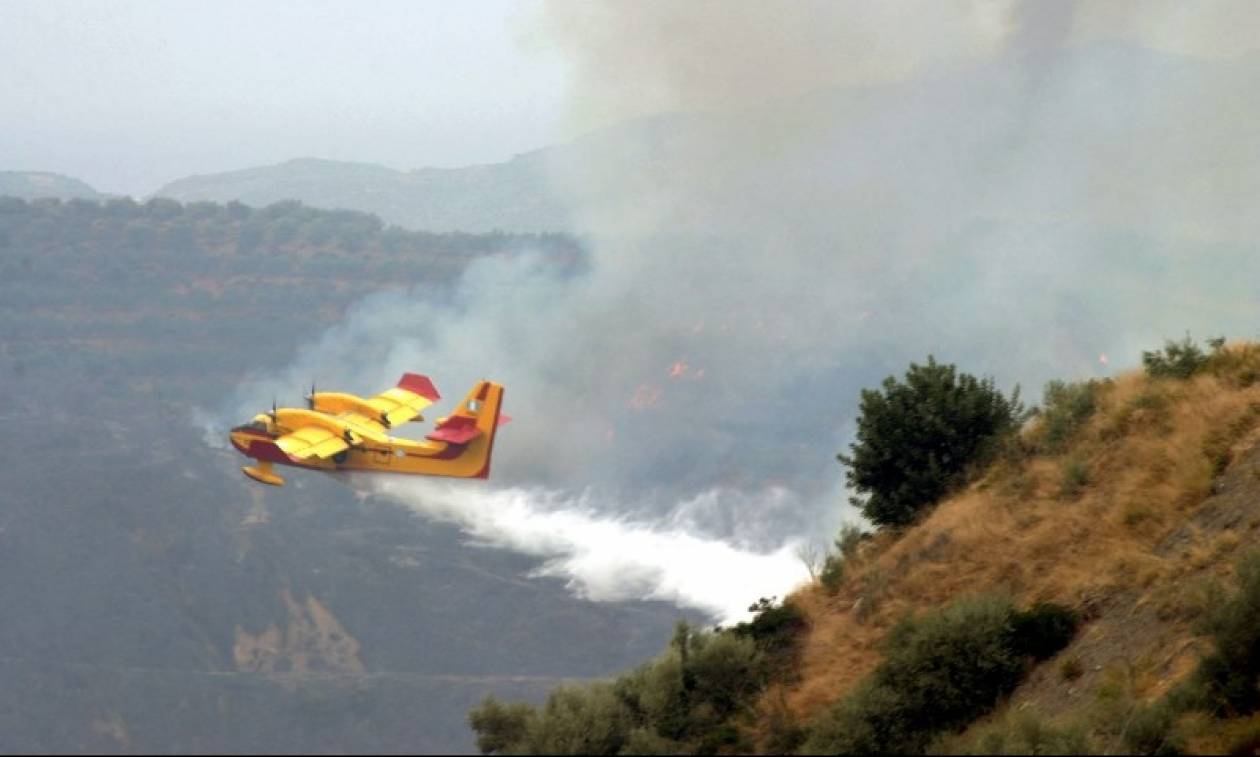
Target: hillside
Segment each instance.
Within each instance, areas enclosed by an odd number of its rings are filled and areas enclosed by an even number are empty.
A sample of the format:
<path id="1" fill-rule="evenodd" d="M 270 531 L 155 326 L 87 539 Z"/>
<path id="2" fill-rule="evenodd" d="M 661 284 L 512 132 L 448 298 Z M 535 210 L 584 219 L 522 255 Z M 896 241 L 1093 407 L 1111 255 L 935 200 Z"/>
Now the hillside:
<path id="1" fill-rule="evenodd" d="M 273 206 L 37 200 L 0 199 L 0 384 L 3 388 L 0 487 L 0 677 L 0 751 L 121 753 L 190 752 L 457 752 L 472 749 L 463 713 L 486 692 L 535 699 L 560 680 L 604 674 L 650 654 L 678 614 L 664 603 L 594 604 L 575 599 L 559 580 L 525 580 L 537 561 L 499 550 L 469 549 L 456 527 L 424 521 L 393 505 L 359 498 L 338 480 L 322 476 L 292 480 L 284 489 L 262 491 L 238 473 L 242 460 L 199 422 L 248 374 L 284 367 L 304 342 L 334 325 L 365 295 L 399 288 L 440 298 L 466 265 L 481 258 L 530 250 L 561 271 L 581 260 L 582 250 L 571 237 L 414 233 L 392 228 L 363 213 L 318 211 L 292 203 Z M 297 400 L 303 387 L 295 386 L 279 400 Z"/>
<path id="2" fill-rule="evenodd" d="M 47 197 L 63 199 L 101 199 L 105 196 L 83 181 L 56 173 L 24 171 L 0 171 L 0 195 L 28 199 Z"/>
<path id="3" fill-rule="evenodd" d="M 1260 364 L 1260 347 L 1240 344 L 1215 360 L 1215 368 L 1186 381 L 1127 374 L 1098 386 L 1096 411 L 1064 451 L 999 462 L 967 490 L 942 502 L 930 515 L 902 534 L 879 534 L 864 547 L 856 568 L 833 596 L 821 587 L 809 587 L 792 598 L 806 613 L 811 627 L 803 642 L 799 683 L 789 686 L 788 699 L 800 720 L 811 721 L 876 667 L 885 635 L 902 614 L 927 612 L 974 593 L 1005 592 L 1021 604 L 1052 600 L 1075 609 L 1084 621 L 1071 645 L 1033 671 L 1000 712 L 1035 716 L 1083 730 L 1096 750 L 1125 751 L 1124 729 L 1137 704 L 1160 696 L 1191 671 L 1210 646 L 1196 626 L 1213 580 L 1227 583 L 1239 554 L 1260 542 L 1260 512 L 1253 507 L 1260 489 L 1260 387 L 1254 384 Z M 1190 743 L 1207 752 L 1232 746 L 1212 739 L 1207 727 Z M 975 748 L 965 737 L 951 748 Z M 1039 433 L 1036 423 L 1026 437 Z"/>
<path id="4" fill-rule="evenodd" d="M 513 708 L 489 699 L 471 714 L 482 751 L 672 753 L 931 751 L 974 753 L 1146 752 L 1250 750 L 1256 742 L 1255 704 L 1260 702 L 1253 675 L 1257 588 L 1235 593 L 1234 584 L 1260 588 L 1260 510 L 1260 345 L 1236 344 L 1167 369 L 1095 381 L 1050 390 L 1039 414 L 1006 443 L 992 464 L 905 529 L 881 529 L 858 540 L 855 532 L 838 539 L 834 573 L 775 604 L 763 602 L 753 623 L 715 632 L 679 631 L 666 653 L 611 683 L 554 690 L 545 709 Z M 1242 691 L 1220 688 L 1241 674 Z"/>
<path id="5" fill-rule="evenodd" d="M 426 168 L 403 172 L 376 165 L 305 158 L 269 166 L 181 179 L 161 187 L 155 196 L 183 201 L 236 201 L 258 206 L 295 199 L 317 207 L 350 209 L 378 214 L 385 222 L 413 229 L 476 232 L 499 230 L 518 232 L 563 231 L 571 226 L 564 209 L 549 191 L 542 153 L 529 153 L 503 163 L 450 169 Z"/>

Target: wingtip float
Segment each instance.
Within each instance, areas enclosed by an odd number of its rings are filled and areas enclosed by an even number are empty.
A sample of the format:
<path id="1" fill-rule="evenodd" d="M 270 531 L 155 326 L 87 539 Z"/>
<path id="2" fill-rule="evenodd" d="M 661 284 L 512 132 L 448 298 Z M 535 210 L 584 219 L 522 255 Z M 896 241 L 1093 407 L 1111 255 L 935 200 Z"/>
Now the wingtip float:
<path id="1" fill-rule="evenodd" d="M 276 464 L 326 471 L 371 471 L 468 478 L 488 478 L 497 428 L 509 419 L 501 410 L 504 387 L 491 381 L 479 381 L 448 417 L 439 419 L 433 431 L 420 441 L 390 436 L 388 430 L 407 422 L 424 420 L 420 413 L 440 397 L 430 378 L 406 372 L 396 386 L 368 399 L 340 392 L 316 392 L 313 385 L 305 408 L 276 408 L 255 416 L 250 423 L 231 429 L 230 440 L 236 449 L 256 462 L 241 471 L 255 481 L 280 487 L 285 481 L 273 471 Z"/>

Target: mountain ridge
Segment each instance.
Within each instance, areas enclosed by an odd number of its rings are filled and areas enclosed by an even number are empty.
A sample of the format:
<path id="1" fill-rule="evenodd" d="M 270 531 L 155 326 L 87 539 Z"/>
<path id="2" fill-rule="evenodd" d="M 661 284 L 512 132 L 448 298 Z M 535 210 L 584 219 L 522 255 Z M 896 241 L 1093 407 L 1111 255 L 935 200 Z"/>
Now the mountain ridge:
<path id="1" fill-rule="evenodd" d="M 61 173 L 41 171 L 0 171 L 0 196 L 12 196 L 24 199 L 33 199 L 45 197 L 54 197 L 62 199 L 105 199 L 107 195 L 100 192 L 84 181 Z"/>
<path id="2" fill-rule="evenodd" d="M 450 168 L 420 168 L 402 171 L 377 164 L 302 157 L 267 166 L 182 178 L 162 186 L 153 196 L 186 202 L 235 200 L 251 205 L 269 205 L 279 201 L 296 199 L 313 206 L 364 211 L 377 215 L 386 222 L 409 228 L 440 232 L 447 231 L 481 232 L 497 230 L 535 232 L 561 231 L 572 225 L 562 204 L 547 190 L 546 167 L 537 151 L 516 156 L 505 162 Z"/>

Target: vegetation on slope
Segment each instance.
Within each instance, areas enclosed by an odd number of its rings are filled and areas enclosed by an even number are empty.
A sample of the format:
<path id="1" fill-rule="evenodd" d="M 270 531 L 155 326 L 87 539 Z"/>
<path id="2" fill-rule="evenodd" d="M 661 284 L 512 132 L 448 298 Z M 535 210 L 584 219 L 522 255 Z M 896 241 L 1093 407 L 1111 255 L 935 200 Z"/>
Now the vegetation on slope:
<path id="1" fill-rule="evenodd" d="M 1071 610 L 1044 603 L 1022 613 L 1008 599 L 994 595 L 965 599 L 918 619 L 901 619 L 885 639 L 883 661 L 856 689 L 813 723 L 806 749 L 809 753 L 920 753 L 938 736 L 960 728 L 986 712 L 1020 683 L 1032 661 L 1046 658 L 1067 644 L 1078 622 Z"/>
<path id="2" fill-rule="evenodd" d="M 351 210 L 320 210 L 290 199 L 259 208 L 232 201 L 224 204 L 202 201 L 185 204 L 159 197 L 140 204 L 128 197 L 104 200 L 43 198 L 31 200 L 0 196 L 0 219 L 5 219 L 4 238 L 7 247 L 22 248 L 61 245 L 87 251 L 124 246 L 148 251 L 180 253 L 203 250 L 221 254 L 252 254 L 298 253 L 316 259 L 348 256 L 380 259 L 398 256 L 423 256 L 430 263 L 533 245 L 538 250 L 574 257 L 578 252 L 572 236 L 554 233 L 522 234 L 412 231 L 384 224 L 378 216 Z"/>
<path id="3" fill-rule="evenodd" d="M 775 672 L 791 668 L 796 639 L 803 627 L 799 612 L 790 604 L 777 605 L 765 598 L 751 608 L 757 612 L 753 620 L 725 630 L 700 631 L 680 622 L 669 648 L 660 657 L 613 681 L 565 687 L 553 691 L 540 711 L 526 704 L 505 705 L 490 697 L 468 716 L 483 754 L 647 754 L 749 752 L 754 748 L 745 727 L 752 722 L 754 701 Z M 788 747 L 800 742 L 800 733 L 779 734 Z"/>
<path id="4" fill-rule="evenodd" d="M 1260 406 L 1260 347 L 1211 341 L 1206 351 L 1185 340 L 1146 354 L 1145 372 L 1103 381 L 1050 384 L 1038 416 L 1006 444 L 995 462 L 966 489 L 949 498 L 900 535 L 882 531 L 864 545 L 836 591 L 812 586 L 793 597 L 808 614 L 812 627 L 802 646 L 800 682 L 787 696 L 791 711 L 805 723 L 833 709 L 837 694 L 859 690 L 884 657 L 884 642 L 903 614 L 943 607 L 979 589 L 1006 592 L 1020 602 L 1052 601 L 1074 609 L 1085 621 L 1081 633 L 1051 664 L 1039 666 L 996 715 L 957 737 L 944 736 L 946 751 L 1136 749 L 1135 730 L 1152 731 L 1143 707 L 1185 677 L 1205 650 L 1205 638 L 1195 621 L 1213 601 L 1210 587 L 1229 563 L 1228 556 L 1254 540 L 1260 519 L 1241 498 L 1251 485 L 1252 469 L 1237 462 L 1256 446 Z"/>
<path id="5" fill-rule="evenodd" d="M 152 392 L 236 381 L 243 367 L 283 364 L 295 346 L 293 334 L 314 333 L 340 320 L 346 307 L 366 296 L 391 288 L 427 288 L 437 298 L 472 261 L 492 255 L 533 253 L 562 272 L 577 270 L 583 255 L 576 239 L 562 235 L 440 234 L 404 231 L 361 212 L 316 210 L 291 201 L 257 209 L 240 204 L 180 203 L 160 198 L 141 204 L 126 198 L 92 201 L 0 197 L 0 353 L 17 376 L 0 374 L 0 381 L 26 377 L 37 391 L 52 375 L 93 375 L 97 383 Z M 36 397 L 31 400 L 46 407 L 49 400 Z"/>
<path id="6" fill-rule="evenodd" d="M 1220 587 L 1233 556 L 1259 540 L 1260 512 L 1254 511 L 1255 480 L 1260 480 L 1260 346 L 1211 340 L 1205 350 L 1187 339 L 1144 354 L 1144 371 L 1109 380 L 1050 384 L 1034 417 L 1019 430 L 987 436 L 989 467 L 965 466 L 953 474 L 954 495 L 916 510 L 912 525 L 864 536 L 852 526 L 842 533 L 815 583 L 784 602 L 802 616 L 789 655 L 778 664 L 723 668 L 738 681 L 741 669 L 756 671 L 723 719 L 704 701 L 643 717 L 626 694 L 627 680 L 646 680 L 644 671 L 587 689 L 570 689 L 543 709 L 515 706 L 518 739 L 482 741 L 483 750 L 507 753 L 562 749 L 548 734 L 563 721 L 569 732 L 608 732 L 572 728 L 573 701 L 621 722 L 619 738 L 580 747 L 618 752 L 738 753 L 743 751 L 954 752 L 1217 751 L 1259 744 L 1260 625 L 1260 556 L 1243 559 L 1232 595 Z M 489 702 L 474 713 L 473 726 L 483 738 L 495 731 L 485 726 L 505 706 Z M 644 670 L 658 670 L 669 658 L 682 671 L 677 639 L 669 652 Z M 929 443 L 922 437 L 900 436 L 919 449 Z"/>

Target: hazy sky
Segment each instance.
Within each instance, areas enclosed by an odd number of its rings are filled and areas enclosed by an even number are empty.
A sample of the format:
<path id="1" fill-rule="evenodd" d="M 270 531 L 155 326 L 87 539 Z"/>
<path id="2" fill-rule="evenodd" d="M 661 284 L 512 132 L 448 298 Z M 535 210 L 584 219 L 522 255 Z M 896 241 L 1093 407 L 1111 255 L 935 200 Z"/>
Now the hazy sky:
<path id="1" fill-rule="evenodd" d="M 1026 49 L 1103 37 L 1121 38 L 1178 54 L 1213 57 L 1241 55 L 1259 46 L 1254 0 L 1093 0 L 941 0 L 937 2 L 875 2 L 652 0 L 634 3 L 527 0 L 479 0 L 462 2 L 169 0 L 0 0 L 0 170 L 52 170 L 82 178 L 103 191 L 147 195 L 175 177 L 269 164 L 304 156 L 380 163 L 401 169 L 494 162 L 601 125 L 664 110 L 706 109 L 818 88 L 908 77 L 998 54 L 1013 40 Z M 680 38 L 683 43 L 664 48 L 653 41 Z"/>
<path id="2" fill-rule="evenodd" d="M 5 72 L 0 79 L 0 170 L 50 170 L 75 175 L 103 191 L 149 194 L 164 182 L 187 175 L 273 163 L 300 156 L 377 162 L 399 168 L 494 162 L 553 141 L 561 113 L 565 77 L 562 58 L 528 38 L 524 20 L 537 10 L 533 1 L 478 0 L 474 2 L 340 2 L 333 0 L 265 2 L 23 1 L 0 3 L 0 40 Z"/>

